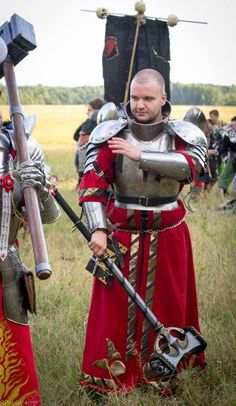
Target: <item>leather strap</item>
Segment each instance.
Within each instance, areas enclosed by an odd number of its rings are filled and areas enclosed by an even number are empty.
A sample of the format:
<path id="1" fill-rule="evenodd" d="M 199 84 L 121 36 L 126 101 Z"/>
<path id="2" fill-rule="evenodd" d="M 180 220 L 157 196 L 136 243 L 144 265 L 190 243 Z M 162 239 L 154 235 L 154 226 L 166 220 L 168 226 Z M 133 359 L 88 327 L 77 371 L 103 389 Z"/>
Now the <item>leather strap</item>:
<path id="1" fill-rule="evenodd" d="M 172 203 L 176 201 L 178 197 L 178 194 L 174 196 L 166 197 L 149 197 L 145 196 L 133 197 L 121 196 L 117 194 L 116 195 L 116 200 L 120 203 L 135 204 L 146 207 L 151 206 L 156 206 L 164 204 Z"/>

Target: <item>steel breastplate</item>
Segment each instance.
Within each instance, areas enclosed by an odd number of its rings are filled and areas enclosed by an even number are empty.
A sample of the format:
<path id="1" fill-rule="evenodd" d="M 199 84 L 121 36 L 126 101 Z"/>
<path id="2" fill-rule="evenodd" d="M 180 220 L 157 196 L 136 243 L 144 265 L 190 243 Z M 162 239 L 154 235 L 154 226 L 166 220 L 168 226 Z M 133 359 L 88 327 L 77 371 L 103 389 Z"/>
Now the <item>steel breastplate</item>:
<path id="1" fill-rule="evenodd" d="M 159 199 L 161 203 L 153 206 L 148 205 L 144 207 L 138 203 L 121 203 L 116 200 L 116 206 L 121 207 L 146 210 L 167 210 L 177 207 L 176 197 L 179 191 L 179 183 L 178 181 L 160 176 L 153 172 L 149 171 L 145 171 L 139 168 L 139 162 L 132 161 L 124 156 L 118 155 L 115 167 L 114 178 L 114 188 L 116 195 L 126 198 L 133 197 L 139 199 L 140 196 L 158 200 Z M 124 130 L 123 137 L 131 144 L 137 147 L 143 151 L 168 152 L 171 148 L 171 144 L 172 140 L 169 134 L 165 131 L 161 133 L 154 139 L 150 141 L 145 141 L 138 139 L 132 134 L 130 130 Z M 161 202 L 167 200 L 173 198 L 173 202 L 165 204 Z"/>

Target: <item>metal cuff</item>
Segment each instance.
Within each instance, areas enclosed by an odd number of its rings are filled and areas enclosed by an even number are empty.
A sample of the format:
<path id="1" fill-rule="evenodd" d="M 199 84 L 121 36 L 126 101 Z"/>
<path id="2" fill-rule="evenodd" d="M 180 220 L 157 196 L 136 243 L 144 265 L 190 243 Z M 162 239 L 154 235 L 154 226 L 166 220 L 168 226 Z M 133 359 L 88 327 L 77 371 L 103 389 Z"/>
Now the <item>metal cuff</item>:
<path id="1" fill-rule="evenodd" d="M 185 157 L 181 154 L 173 152 L 166 153 L 156 152 L 142 152 L 140 160 L 140 168 L 145 170 L 149 170 L 157 173 L 164 176 L 174 179 L 178 181 L 183 181 L 188 179 L 191 175 L 191 171 L 188 163 Z"/>
<path id="2" fill-rule="evenodd" d="M 82 205 L 88 224 L 88 226 L 92 234 L 96 229 L 103 229 L 108 230 L 107 220 L 105 215 L 104 206 L 102 203 L 98 202 L 84 202 Z"/>
<path id="3" fill-rule="evenodd" d="M 61 212 L 54 198 L 49 194 L 47 199 L 42 202 L 43 210 L 42 214 L 41 215 L 41 219 L 43 224 L 50 224 L 58 220 L 61 214 Z"/>

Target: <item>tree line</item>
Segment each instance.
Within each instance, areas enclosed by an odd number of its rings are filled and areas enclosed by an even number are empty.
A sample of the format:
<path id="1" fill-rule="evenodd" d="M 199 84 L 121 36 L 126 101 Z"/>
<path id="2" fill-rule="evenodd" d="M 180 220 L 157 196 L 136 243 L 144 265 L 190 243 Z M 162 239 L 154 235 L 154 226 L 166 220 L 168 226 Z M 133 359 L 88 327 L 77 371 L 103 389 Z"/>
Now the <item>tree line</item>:
<path id="1" fill-rule="evenodd" d="M 35 86 L 22 86 L 18 88 L 21 102 L 22 105 L 42 104 L 51 105 L 76 105 L 85 104 L 90 100 L 96 97 L 104 98 L 104 86 L 98 86 L 66 87 L 52 87 L 40 85 Z M 170 86 L 170 100 L 173 105 L 221 105 L 236 106 L 236 85 L 228 86 L 223 86 L 208 84 L 193 84 L 171 83 Z M 2 94 L 0 100 L 0 104 L 7 104 L 7 96 L 5 87 L 1 85 Z"/>

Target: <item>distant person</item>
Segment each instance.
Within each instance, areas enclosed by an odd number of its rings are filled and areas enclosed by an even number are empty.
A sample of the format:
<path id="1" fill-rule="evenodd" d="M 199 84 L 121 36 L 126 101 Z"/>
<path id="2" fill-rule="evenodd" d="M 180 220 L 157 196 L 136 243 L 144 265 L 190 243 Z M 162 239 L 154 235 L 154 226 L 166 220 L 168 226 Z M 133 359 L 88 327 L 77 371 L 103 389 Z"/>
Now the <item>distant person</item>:
<path id="1" fill-rule="evenodd" d="M 215 139 L 213 130 L 214 126 L 213 122 L 211 119 L 207 119 L 207 125 L 205 133 L 207 139 L 208 147 L 208 161 L 206 171 L 206 173 L 200 178 L 203 183 L 204 181 L 204 190 L 210 191 L 211 189 L 218 180 L 219 176 L 218 175 L 217 170 L 221 162 L 221 157 L 218 150 L 218 144 L 216 139 Z"/>
<path id="2" fill-rule="evenodd" d="M 100 98 L 96 98 L 88 102 L 87 107 L 87 115 L 88 117 L 76 130 L 73 137 L 76 142 L 77 140 L 77 150 L 75 156 L 75 164 L 79 179 L 78 180 L 78 185 L 80 181 L 83 174 L 84 165 L 85 161 L 86 153 L 86 149 L 88 142 L 89 136 L 98 123 L 96 121 L 98 112 L 105 103 L 105 101 Z"/>
<path id="3" fill-rule="evenodd" d="M 219 151 L 222 154 L 227 154 L 227 159 L 226 164 L 221 175 L 219 179 L 218 185 L 220 192 L 222 201 L 228 193 L 228 189 L 235 176 L 236 172 L 236 115 L 231 120 L 230 124 L 222 129 L 222 139 Z"/>
<path id="4" fill-rule="evenodd" d="M 216 109 L 214 109 L 209 112 L 209 116 L 212 121 L 214 128 L 221 128 L 227 124 L 227 123 L 222 120 L 219 119 L 219 111 Z"/>

